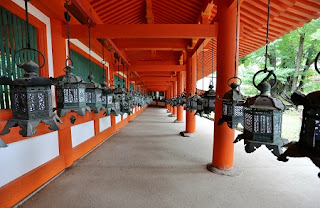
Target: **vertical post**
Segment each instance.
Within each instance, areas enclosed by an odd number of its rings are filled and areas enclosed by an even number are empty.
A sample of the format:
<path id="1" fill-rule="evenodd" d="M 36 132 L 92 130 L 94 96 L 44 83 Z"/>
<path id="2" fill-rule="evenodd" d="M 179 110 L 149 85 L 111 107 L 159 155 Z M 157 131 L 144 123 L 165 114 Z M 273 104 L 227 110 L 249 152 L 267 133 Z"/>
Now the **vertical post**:
<path id="1" fill-rule="evenodd" d="M 173 97 L 177 97 L 177 81 L 174 81 L 173 84 Z M 173 115 L 176 116 L 177 116 L 177 106 L 173 107 Z"/>
<path id="2" fill-rule="evenodd" d="M 229 7 L 228 1 L 218 0 L 218 6 L 219 30 L 217 44 L 218 42 L 217 49 L 217 86 L 216 90 L 218 95 L 221 97 L 230 89 L 227 84 L 227 80 L 234 75 L 234 55 L 236 47 L 236 35 L 235 37 L 236 29 L 236 6 Z M 217 99 L 215 106 L 214 138 L 214 143 L 212 163 L 208 165 L 208 169 L 214 172 L 218 170 L 226 175 L 233 175 L 238 174 L 234 171 L 230 171 L 233 166 L 233 158 L 234 144 L 233 144 L 235 133 L 233 129 L 228 128 L 226 124 L 221 125 L 217 125 L 218 121 L 222 115 L 222 101 Z M 236 3 L 232 5 L 237 5 Z"/>
<path id="3" fill-rule="evenodd" d="M 183 91 L 183 77 L 182 72 L 180 72 L 178 73 L 177 88 L 177 94 L 180 95 Z M 174 121 L 177 123 L 183 122 L 183 106 L 178 106 L 177 109 L 177 119 Z"/>
<path id="4" fill-rule="evenodd" d="M 191 53 L 189 52 L 187 52 L 186 57 L 186 91 L 187 97 L 189 97 L 191 92 L 193 96 L 194 95 L 196 88 L 196 57 L 195 55 L 191 57 Z M 182 132 L 180 132 L 181 135 L 187 137 L 194 135 L 194 134 L 196 131 L 196 122 L 195 111 L 191 112 L 190 111 L 186 111 L 186 131 Z"/>

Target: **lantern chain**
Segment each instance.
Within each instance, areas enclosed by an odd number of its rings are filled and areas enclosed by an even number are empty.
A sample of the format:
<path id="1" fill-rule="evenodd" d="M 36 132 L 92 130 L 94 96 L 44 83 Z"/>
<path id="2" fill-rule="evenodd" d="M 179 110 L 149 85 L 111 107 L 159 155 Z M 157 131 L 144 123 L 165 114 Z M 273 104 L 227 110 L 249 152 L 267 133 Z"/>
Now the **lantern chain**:
<path id="1" fill-rule="evenodd" d="M 214 41 L 212 38 L 212 44 L 211 42 L 212 48 L 212 55 L 211 53 L 212 57 L 211 56 L 212 59 L 212 71 L 210 84 L 213 85 L 213 78 L 214 64 Z"/>
<path id="2" fill-rule="evenodd" d="M 71 30 L 70 25 L 70 21 L 71 17 L 69 13 L 69 4 L 70 0 L 66 0 L 65 3 L 66 1 L 66 7 L 67 11 L 65 13 L 65 19 L 67 24 L 66 27 L 67 41 L 67 45 L 68 55 L 67 60 L 71 60 L 70 45 L 70 34 Z M 66 61 L 66 65 L 68 64 Z"/>
<path id="3" fill-rule="evenodd" d="M 239 42 L 238 37 L 238 20 L 239 16 L 238 18 L 239 14 L 239 0 L 237 0 L 237 4 L 236 17 L 236 41 L 235 56 L 234 77 L 237 77 L 237 61 L 238 45 L 238 40 Z"/>
<path id="4" fill-rule="evenodd" d="M 195 63 L 196 67 L 195 65 L 196 70 L 195 68 L 196 72 L 196 86 L 198 81 L 198 75 L 197 71 L 198 67 L 198 54 L 196 50 L 196 65 Z M 191 74 L 191 91 L 192 89 L 192 72 Z M 196 92 L 195 92 L 197 95 L 197 86 L 196 87 Z"/>
<path id="5" fill-rule="evenodd" d="M 103 78 L 104 82 L 106 78 L 105 72 L 106 74 L 105 69 L 105 62 L 104 49 L 104 45 L 105 41 L 103 38 L 102 43 L 102 59 L 101 63 L 102 61 L 103 74 Z"/>
<path id="6" fill-rule="evenodd" d="M 25 0 L 25 6 L 26 22 L 26 26 L 27 34 L 26 32 L 27 36 L 27 48 L 31 48 L 30 41 L 29 28 L 29 24 L 28 9 L 28 1 L 31 1 L 29 0 Z"/>
<path id="7" fill-rule="evenodd" d="M 119 88 L 120 86 L 120 78 L 119 80 L 120 76 L 119 78 L 120 74 L 119 75 L 120 67 L 120 59 L 118 56 L 118 78 L 117 83 Z"/>
<path id="8" fill-rule="evenodd" d="M 268 7 L 267 20 L 267 24 L 266 39 L 266 44 L 265 59 L 265 64 L 264 71 L 267 72 L 267 62 L 268 54 L 268 50 L 269 38 L 268 40 L 269 34 L 269 30 L 270 14 L 270 8 L 271 0 L 268 0 Z"/>
<path id="9" fill-rule="evenodd" d="M 92 72 L 91 57 L 91 34 L 90 30 L 91 26 L 91 22 L 89 18 L 88 22 L 87 27 L 88 25 L 88 30 L 89 44 L 89 78 L 90 76 L 91 74 L 92 76 Z"/>
<path id="10" fill-rule="evenodd" d="M 202 90 L 204 90 L 204 44 L 203 42 L 202 53 Z"/>
<path id="11" fill-rule="evenodd" d="M 125 80 L 124 73 L 124 62 L 122 61 L 121 65 L 122 63 L 122 73 L 123 77 L 122 82 L 122 88 L 125 88 L 125 82 L 124 78 Z"/>

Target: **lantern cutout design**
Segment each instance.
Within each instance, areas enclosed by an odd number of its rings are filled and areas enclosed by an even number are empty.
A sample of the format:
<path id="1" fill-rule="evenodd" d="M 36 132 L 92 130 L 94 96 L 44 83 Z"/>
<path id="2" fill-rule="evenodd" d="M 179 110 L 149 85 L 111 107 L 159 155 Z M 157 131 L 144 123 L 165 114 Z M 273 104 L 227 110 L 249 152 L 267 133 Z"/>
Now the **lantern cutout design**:
<path id="1" fill-rule="evenodd" d="M 222 116 L 219 120 L 218 125 L 222 125 L 225 121 L 230 129 L 235 129 L 240 123 L 243 127 L 243 105 L 245 101 L 243 96 L 240 91 L 241 79 L 237 77 L 233 77 L 228 80 L 228 84 L 231 88 L 232 89 L 225 93 L 222 99 Z M 234 82 L 231 84 L 229 84 L 229 81 L 234 78 L 240 80 L 240 84 L 238 84 Z"/>
<path id="2" fill-rule="evenodd" d="M 0 137 L 0 148 L 8 147 L 7 146 L 6 142 L 5 144 L 4 142 Z"/>
<path id="3" fill-rule="evenodd" d="M 186 105 L 186 97 L 185 93 L 181 93 L 177 99 L 177 104 L 178 106 L 182 106 Z"/>
<path id="4" fill-rule="evenodd" d="M 124 99 L 124 93 L 122 89 L 121 87 L 120 89 L 120 85 L 118 88 L 114 89 L 113 94 L 114 92 L 113 99 L 113 107 L 111 111 L 111 114 L 117 116 L 120 114 L 123 115 L 123 113 L 121 111 L 121 106 Z"/>
<path id="5" fill-rule="evenodd" d="M 302 122 L 299 141 L 297 142 L 292 142 L 286 146 L 289 148 L 277 159 L 284 162 L 288 161 L 287 157 L 309 157 L 316 166 L 320 168 L 320 91 L 316 91 L 311 93 L 306 96 L 296 91 L 291 97 L 292 102 L 297 105 L 304 105 Z M 320 178 L 320 173 L 318 175 Z"/>
<path id="6" fill-rule="evenodd" d="M 20 126 L 20 134 L 24 137 L 31 136 L 37 132 L 36 127 L 42 122 L 49 125 L 49 130 L 59 130 L 59 126 L 57 122 L 62 122 L 53 110 L 51 90 L 52 81 L 48 78 L 44 78 L 38 75 L 39 66 L 31 60 L 26 63 L 22 64 L 17 64 L 18 67 L 24 69 L 25 73 L 23 78 L 19 78 L 13 81 L 8 78 L 0 77 L 0 84 L 10 85 L 10 96 L 13 118 L 8 121 L 1 133 L 1 136 L 10 132 L 10 128 Z M 42 53 L 35 49 L 28 48 L 26 49 L 21 49 L 15 53 L 15 57 L 20 52 L 24 50 L 33 50 L 39 52 L 44 60 L 44 57 Z M 43 63 L 42 68 L 45 63 Z"/>
<path id="7" fill-rule="evenodd" d="M 103 92 L 101 85 L 93 81 L 94 77 L 91 73 L 88 77 L 89 81 L 90 82 L 86 82 L 86 91 L 85 89 L 86 95 L 86 102 L 89 107 L 96 113 L 99 113 L 102 109 L 105 110 L 105 108 L 102 103 L 102 90 Z"/>
<path id="8" fill-rule="evenodd" d="M 103 107 L 104 105 L 105 115 L 108 116 L 112 113 L 111 112 L 113 105 L 113 93 L 112 89 L 108 88 L 107 87 L 107 83 L 105 81 L 101 84 L 102 88 L 102 95 L 101 100 Z"/>
<path id="9" fill-rule="evenodd" d="M 121 111 L 124 115 L 126 113 L 130 115 L 132 114 L 131 105 L 130 107 L 131 103 L 131 98 L 128 92 L 126 93 L 124 93 L 124 98 L 122 103 L 121 104 Z"/>
<path id="10" fill-rule="evenodd" d="M 197 100 L 199 96 L 197 95 L 197 91 L 196 93 L 193 97 L 191 92 L 190 94 L 186 101 L 186 110 L 190 111 L 191 112 L 197 110 Z"/>
<path id="11" fill-rule="evenodd" d="M 253 152 L 262 145 L 265 145 L 275 156 L 279 156 L 282 152 L 281 146 L 289 142 L 285 139 L 281 138 L 282 120 L 282 114 L 285 109 L 285 106 L 282 101 L 276 98 L 271 97 L 269 92 L 271 88 L 270 84 L 266 82 L 266 79 L 272 75 L 274 78 L 276 84 L 276 76 L 272 71 L 266 70 L 270 74 L 257 86 L 255 83 L 255 76 L 261 72 L 265 72 L 265 70 L 260 70 L 254 75 L 253 79 L 253 83 L 256 88 L 261 92 L 260 95 L 250 98 L 249 97 L 244 105 L 244 133 L 240 135 L 236 138 L 235 143 L 243 139 L 245 144 L 245 149 L 247 153 Z"/>
<path id="12" fill-rule="evenodd" d="M 68 112 L 73 111 L 80 115 L 85 115 L 86 111 L 91 112 L 91 108 L 86 105 L 86 93 L 85 95 L 86 86 L 81 77 L 73 74 L 74 67 L 71 65 L 65 67 L 66 74 L 53 79 L 53 83 L 54 83 L 56 87 L 57 101 L 57 107 L 58 115 L 61 117 L 65 116 Z"/>
<path id="13" fill-rule="evenodd" d="M 197 95 L 197 92 L 195 96 L 196 96 L 196 97 L 197 109 L 195 115 L 198 115 L 202 117 L 204 113 L 204 102 L 202 97 Z"/>
<path id="14" fill-rule="evenodd" d="M 213 86 L 211 83 L 209 86 L 209 90 L 205 92 L 202 96 L 203 103 L 204 107 L 204 111 L 203 109 L 204 114 L 210 114 L 210 113 L 215 111 L 215 106 L 216 92 L 217 91 L 213 90 Z"/>

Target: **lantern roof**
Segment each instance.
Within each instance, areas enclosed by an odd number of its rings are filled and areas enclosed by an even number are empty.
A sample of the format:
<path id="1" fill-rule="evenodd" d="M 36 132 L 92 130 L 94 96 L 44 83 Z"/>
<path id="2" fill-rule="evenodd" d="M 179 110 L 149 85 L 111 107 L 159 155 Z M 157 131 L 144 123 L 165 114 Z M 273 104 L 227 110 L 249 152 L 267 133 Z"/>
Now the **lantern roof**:
<path id="1" fill-rule="evenodd" d="M 6 85 L 17 86 L 45 86 L 52 85 L 52 80 L 47 78 L 42 77 L 38 75 L 39 68 L 38 64 L 37 64 L 31 60 L 23 64 L 19 64 L 18 67 L 23 68 L 25 72 L 24 76 L 15 80 L 12 81 L 11 78 L 4 77 L 0 77 L 0 84 Z"/>
<path id="2" fill-rule="evenodd" d="M 74 74 L 73 73 L 74 67 L 70 65 L 71 66 L 66 66 L 65 69 L 66 74 L 64 75 L 62 75 L 56 78 L 53 78 L 53 80 L 55 84 L 58 83 L 62 84 L 65 83 L 76 84 L 84 81 L 83 80 L 81 77 Z"/>
<path id="3" fill-rule="evenodd" d="M 272 97 L 268 92 L 269 92 L 271 88 L 270 84 L 264 81 L 265 82 L 261 82 L 257 87 L 261 94 L 251 98 L 248 98 L 245 104 L 245 106 L 247 106 L 251 108 L 261 109 L 268 110 L 278 110 L 282 111 L 286 108 L 284 104 L 280 99 Z"/>
<path id="4" fill-rule="evenodd" d="M 240 101 L 244 101 L 244 98 L 240 91 L 238 90 L 237 89 L 239 85 L 236 83 L 234 82 L 230 85 L 231 89 L 229 91 L 224 94 L 223 99 L 225 100 Z"/>

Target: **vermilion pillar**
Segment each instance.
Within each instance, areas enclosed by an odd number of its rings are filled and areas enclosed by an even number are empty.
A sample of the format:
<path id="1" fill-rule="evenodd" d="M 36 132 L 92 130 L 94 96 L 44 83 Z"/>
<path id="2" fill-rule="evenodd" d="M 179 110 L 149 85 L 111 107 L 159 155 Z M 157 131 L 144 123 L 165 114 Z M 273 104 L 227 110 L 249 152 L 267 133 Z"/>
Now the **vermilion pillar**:
<path id="1" fill-rule="evenodd" d="M 189 97 L 191 92 L 193 96 L 194 95 L 196 88 L 196 59 L 195 54 L 192 58 L 190 52 L 187 52 L 186 65 L 186 91 L 187 97 Z M 196 117 L 194 116 L 195 112 L 196 111 L 190 112 L 191 111 L 186 111 L 186 131 L 184 132 L 179 133 L 184 136 L 191 136 L 195 133 L 196 129 Z"/>
<path id="2" fill-rule="evenodd" d="M 182 72 L 180 72 L 178 73 L 177 90 L 177 95 L 180 95 L 183 91 L 183 77 Z M 183 106 L 178 106 L 177 109 L 177 118 L 175 122 L 182 122 L 183 120 Z"/>
<path id="3" fill-rule="evenodd" d="M 173 97 L 177 97 L 177 81 L 174 81 L 173 84 Z M 177 107 L 173 107 L 173 115 L 176 116 L 177 116 Z"/>
<path id="4" fill-rule="evenodd" d="M 236 6 L 228 7 L 228 1 L 218 0 L 218 8 L 219 30 L 217 42 L 217 85 L 216 90 L 217 94 L 221 97 L 231 88 L 227 86 L 227 81 L 229 78 L 234 76 L 234 56 L 236 45 Z M 231 170 L 233 166 L 233 155 L 234 147 L 233 140 L 234 142 L 235 131 L 227 127 L 226 122 L 222 125 L 217 125 L 218 121 L 222 115 L 222 101 L 216 98 L 215 109 L 214 138 L 214 143 L 212 165 L 208 165 L 208 169 L 212 171 Z M 223 171 L 223 174 L 232 175 L 234 171 Z"/>

